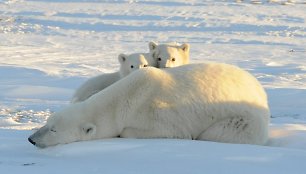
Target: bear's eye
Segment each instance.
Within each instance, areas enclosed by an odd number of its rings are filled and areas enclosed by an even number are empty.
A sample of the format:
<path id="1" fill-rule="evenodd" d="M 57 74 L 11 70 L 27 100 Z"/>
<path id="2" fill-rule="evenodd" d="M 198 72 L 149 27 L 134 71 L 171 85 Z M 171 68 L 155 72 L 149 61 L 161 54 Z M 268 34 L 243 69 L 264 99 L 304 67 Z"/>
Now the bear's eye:
<path id="1" fill-rule="evenodd" d="M 161 58 L 159 56 L 158 61 L 161 61 Z"/>
<path id="2" fill-rule="evenodd" d="M 144 65 L 144 67 L 147 67 L 149 65 Z"/>
<path id="3" fill-rule="evenodd" d="M 175 61 L 177 59 L 173 58 L 172 57 L 171 61 Z"/>
<path id="4" fill-rule="evenodd" d="M 132 66 L 131 64 L 131 68 L 134 68 L 133 64 Z"/>
<path id="5" fill-rule="evenodd" d="M 91 133 L 89 132 L 93 131 L 93 128 L 88 128 L 84 130 L 86 134 Z"/>
<path id="6" fill-rule="evenodd" d="M 50 131 L 55 132 L 57 131 L 54 129 L 50 129 Z"/>
<path id="7" fill-rule="evenodd" d="M 87 134 L 92 131 L 92 128 L 87 128 L 86 131 Z"/>

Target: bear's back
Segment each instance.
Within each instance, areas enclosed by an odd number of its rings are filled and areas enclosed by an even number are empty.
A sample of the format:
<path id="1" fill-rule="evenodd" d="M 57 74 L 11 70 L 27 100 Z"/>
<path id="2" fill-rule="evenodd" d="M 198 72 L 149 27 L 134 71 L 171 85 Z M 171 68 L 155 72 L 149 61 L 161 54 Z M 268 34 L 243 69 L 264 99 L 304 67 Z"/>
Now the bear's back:
<path id="1" fill-rule="evenodd" d="M 238 102 L 242 101 L 256 104 L 261 105 L 268 107 L 266 94 L 263 88 L 256 78 L 246 71 L 239 68 L 235 66 L 226 64 L 218 63 L 202 63 L 200 64 L 189 64 L 174 68 L 169 68 L 161 70 L 161 74 L 156 76 L 159 77 L 159 81 L 164 87 L 162 89 L 175 91 L 175 93 L 179 93 L 180 97 L 185 96 L 187 99 L 191 96 L 198 97 L 202 96 L 201 100 L 208 102 Z M 165 95 L 170 93 L 169 91 L 165 91 Z M 164 86 L 170 85 L 167 87 Z"/>

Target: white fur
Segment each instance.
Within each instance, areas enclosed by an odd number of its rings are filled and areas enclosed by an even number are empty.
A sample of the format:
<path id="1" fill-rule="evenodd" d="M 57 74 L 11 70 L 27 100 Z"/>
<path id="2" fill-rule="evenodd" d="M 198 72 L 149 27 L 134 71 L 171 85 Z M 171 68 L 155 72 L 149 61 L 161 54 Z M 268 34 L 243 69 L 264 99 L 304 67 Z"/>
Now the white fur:
<path id="1" fill-rule="evenodd" d="M 183 44 L 175 43 L 177 42 L 172 43 L 162 44 L 158 44 L 154 42 L 150 42 L 149 45 L 149 49 L 157 63 L 157 67 L 160 68 L 164 68 L 175 67 L 190 63 L 189 62 L 189 55 L 190 45 L 185 43 Z"/>
<path id="2" fill-rule="evenodd" d="M 87 140 L 116 137 L 137 138 L 175 138 L 205 140 L 232 143 L 264 144 L 267 140 L 269 119 L 270 115 L 266 93 L 258 81 L 246 71 L 231 65 L 214 63 L 207 64 L 191 64 L 178 67 L 165 69 L 149 68 L 138 70 L 88 99 L 83 102 L 72 104 L 49 118 L 46 125 L 29 138 L 39 147 L 46 147 L 52 145 Z M 51 132 L 51 127 L 57 133 Z"/>
<path id="3" fill-rule="evenodd" d="M 156 63 L 151 54 L 152 53 L 136 53 L 128 55 L 122 54 L 121 53 L 118 57 L 120 64 L 120 71 L 118 72 L 106 74 L 99 75 L 88 80 L 77 89 L 73 96 L 70 103 L 74 103 L 83 101 L 100 91 L 109 86 L 120 79 L 126 76 L 132 72 L 138 69 L 143 68 L 148 66 L 152 66 L 156 67 Z"/>
<path id="4" fill-rule="evenodd" d="M 130 55 L 120 54 L 118 57 L 118 59 L 120 63 L 120 73 L 121 77 L 125 77 L 126 76 L 132 72 L 138 69 L 150 66 L 157 67 L 156 62 L 153 58 L 151 53 L 135 53 Z"/>

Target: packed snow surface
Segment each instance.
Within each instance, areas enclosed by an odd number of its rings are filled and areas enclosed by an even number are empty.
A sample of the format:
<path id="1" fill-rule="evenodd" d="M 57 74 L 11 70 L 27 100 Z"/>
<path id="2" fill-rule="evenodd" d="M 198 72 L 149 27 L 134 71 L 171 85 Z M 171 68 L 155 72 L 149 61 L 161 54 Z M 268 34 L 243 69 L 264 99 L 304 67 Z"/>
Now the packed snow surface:
<path id="1" fill-rule="evenodd" d="M 180 0 L 26 0 L 0 0 L 0 155 L 0 173 L 40 173 L 155 173 L 269 173 L 288 173 L 301 174 L 306 172 L 306 21 L 306 1 L 293 1 L 277 0 L 270 1 L 250 0 L 241 1 L 201 0 L 184 1 Z M 263 85 L 268 93 L 271 112 L 270 137 L 269 142 L 264 146 L 229 144 L 202 141 L 153 139 L 140 140 L 132 139 L 113 139 L 79 142 L 42 149 L 38 149 L 27 142 L 27 138 L 37 128 L 43 125 L 51 114 L 68 105 L 74 90 L 87 79 L 96 75 L 117 71 L 120 67 L 116 57 L 121 53 L 148 52 L 148 41 L 190 43 L 191 63 L 213 61 L 237 65 L 253 74 Z"/>

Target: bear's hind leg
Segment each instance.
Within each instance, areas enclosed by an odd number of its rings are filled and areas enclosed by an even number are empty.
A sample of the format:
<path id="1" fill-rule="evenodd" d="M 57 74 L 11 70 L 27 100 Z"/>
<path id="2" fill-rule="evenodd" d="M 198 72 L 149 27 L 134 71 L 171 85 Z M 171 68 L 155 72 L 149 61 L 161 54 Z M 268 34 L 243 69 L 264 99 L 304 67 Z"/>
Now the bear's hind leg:
<path id="1" fill-rule="evenodd" d="M 263 144 L 266 142 L 267 138 L 267 131 L 265 127 L 264 128 L 260 119 L 252 119 L 239 116 L 236 117 L 226 118 L 215 123 L 203 132 L 200 135 L 197 139 L 202 140 L 230 143 L 249 144 Z"/>

